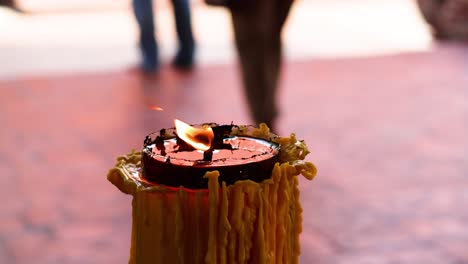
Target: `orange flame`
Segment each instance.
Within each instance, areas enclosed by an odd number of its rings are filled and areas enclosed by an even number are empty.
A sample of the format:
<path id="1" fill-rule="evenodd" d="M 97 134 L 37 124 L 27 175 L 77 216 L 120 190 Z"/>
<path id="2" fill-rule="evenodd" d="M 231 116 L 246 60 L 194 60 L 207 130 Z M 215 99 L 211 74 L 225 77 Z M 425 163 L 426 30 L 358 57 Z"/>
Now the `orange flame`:
<path id="1" fill-rule="evenodd" d="M 211 127 L 200 128 L 196 128 L 189 125 L 175 118 L 175 124 L 177 135 L 184 141 L 192 146 L 196 149 L 205 151 L 210 149 L 212 141 L 214 137 L 214 133 Z"/>
<path id="2" fill-rule="evenodd" d="M 155 105 L 152 105 L 148 107 L 152 110 L 159 111 L 163 111 L 163 108 L 160 107 Z"/>

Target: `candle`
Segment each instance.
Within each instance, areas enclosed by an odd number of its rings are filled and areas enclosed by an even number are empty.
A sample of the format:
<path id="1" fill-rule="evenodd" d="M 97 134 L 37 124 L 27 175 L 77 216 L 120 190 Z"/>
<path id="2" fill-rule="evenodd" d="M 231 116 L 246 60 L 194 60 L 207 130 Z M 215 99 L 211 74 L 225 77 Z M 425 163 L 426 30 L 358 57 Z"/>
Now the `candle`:
<path id="1" fill-rule="evenodd" d="M 301 174 L 311 180 L 317 172 L 313 163 L 303 161 L 308 152 L 305 142 L 297 140 L 294 134 L 289 137 L 280 137 L 271 133 L 264 123 L 258 127 L 206 124 L 188 129 L 164 129 L 147 137 L 142 152 L 135 152 L 119 157 L 116 166 L 109 171 L 107 178 L 123 192 L 133 196 L 132 233 L 129 263 L 297 263 L 300 251 L 299 238 L 302 223 L 297 176 Z"/>

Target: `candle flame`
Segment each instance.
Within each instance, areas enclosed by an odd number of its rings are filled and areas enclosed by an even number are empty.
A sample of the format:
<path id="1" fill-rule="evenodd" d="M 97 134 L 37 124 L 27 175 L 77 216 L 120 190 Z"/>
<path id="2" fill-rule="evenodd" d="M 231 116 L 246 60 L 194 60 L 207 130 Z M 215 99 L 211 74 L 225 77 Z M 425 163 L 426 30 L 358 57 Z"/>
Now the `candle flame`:
<path id="1" fill-rule="evenodd" d="M 212 141 L 214 137 L 214 133 L 211 127 L 196 128 L 189 125 L 175 118 L 175 124 L 177 135 L 184 141 L 192 146 L 196 149 L 205 151 L 210 149 Z"/>

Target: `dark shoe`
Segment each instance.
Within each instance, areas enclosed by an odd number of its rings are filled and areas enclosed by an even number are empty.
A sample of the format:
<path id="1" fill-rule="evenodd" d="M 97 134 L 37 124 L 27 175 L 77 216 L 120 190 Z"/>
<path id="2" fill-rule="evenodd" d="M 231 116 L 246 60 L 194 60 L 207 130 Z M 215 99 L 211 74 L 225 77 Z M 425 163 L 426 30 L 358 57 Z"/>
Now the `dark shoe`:
<path id="1" fill-rule="evenodd" d="M 153 34 L 154 33 L 145 33 L 147 34 L 142 34 L 140 38 L 140 49 L 142 60 L 142 62 L 140 66 L 143 71 L 148 72 L 152 72 L 156 71 L 159 67 L 159 57 L 158 46 Z"/>
<path id="2" fill-rule="evenodd" d="M 150 43 L 154 45 L 141 45 L 140 44 L 142 61 L 140 65 L 140 69 L 144 72 L 149 73 L 157 71 L 159 67 L 159 58 L 158 54 L 157 47 L 154 43 Z"/>
<path id="3" fill-rule="evenodd" d="M 143 62 L 141 63 L 140 68 L 143 72 L 148 73 L 156 72 L 159 68 L 159 63 L 155 60 L 150 59 L 146 58 L 143 58 Z"/>
<path id="4" fill-rule="evenodd" d="M 172 62 L 172 65 L 176 68 L 183 70 L 189 70 L 193 68 L 194 62 L 194 53 L 193 48 L 189 48 L 191 49 L 180 49 L 176 55 Z"/>

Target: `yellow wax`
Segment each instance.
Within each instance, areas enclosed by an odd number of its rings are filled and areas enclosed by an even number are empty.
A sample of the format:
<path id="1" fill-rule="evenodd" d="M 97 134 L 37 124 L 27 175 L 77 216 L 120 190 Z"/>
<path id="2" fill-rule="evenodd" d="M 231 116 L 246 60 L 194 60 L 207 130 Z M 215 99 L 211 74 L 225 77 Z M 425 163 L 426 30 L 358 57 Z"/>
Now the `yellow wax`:
<path id="1" fill-rule="evenodd" d="M 300 252 L 299 237 L 302 227 L 302 210 L 299 199 L 298 178 L 299 173 L 311 180 L 315 176 L 316 170 L 313 163 L 301 161 L 308 152 L 306 146 L 292 135 L 290 138 L 275 138 L 281 145 L 283 163 L 275 165 L 270 179 L 257 183 L 249 180 L 237 182 L 229 186 L 218 184 L 218 171 L 208 172 L 205 176 L 208 180 L 208 190 L 191 190 L 183 187 L 175 188 L 144 182 L 138 176 L 141 156 L 138 151 L 118 158 L 117 165 L 108 172 L 108 179 L 123 192 L 133 196 L 132 231 L 130 255 L 129 263 L 234 263 L 297 263 Z M 266 138 L 265 127 L 261 125 L 260 129 L 254 131 L 255 136 Z"/>

